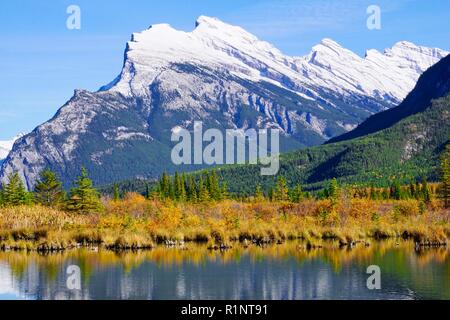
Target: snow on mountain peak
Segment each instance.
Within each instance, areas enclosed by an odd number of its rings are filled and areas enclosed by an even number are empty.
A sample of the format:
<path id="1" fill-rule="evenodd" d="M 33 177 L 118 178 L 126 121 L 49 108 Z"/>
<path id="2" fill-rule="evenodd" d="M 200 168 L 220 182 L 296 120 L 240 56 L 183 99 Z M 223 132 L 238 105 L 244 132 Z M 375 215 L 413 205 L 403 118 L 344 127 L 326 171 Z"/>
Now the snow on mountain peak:
<path id="1" fill-rule="evenodd" d="M 196 25 L 195 23 L 196 28 L 200 26 L 201 25 L 207 25 L 208 27 L 217 28 L 227 26 L 231 26 L 223 22 L 219 19 L 215 17 L 211 17 L 202 15 L 201 16 L 200 15 L 196 21 Z"/>
<path id="2" fill-rule="evenodd" d="M 407 41 L 399 42 L 383 53 L 373 50 L 368 50 L 364 59 L 333 40 L 326 38 L 316 45 L 309 54 L 303 57 L 295 57 L 287 56 L 268 42 L 262 41 L 242 28 L 225 23 L 214 17 L 200 16 L 197 20 L 195 29 L 190 32 L 179 31 L 166 24 L 157 24 L 142 32 L 133 34 L 132 39 L 128 42 L 124 67 L 120 76 L 109 85 L 100 90 L 110 90 L 119 92 L 126 96 L 150 96 L 149 87 L 163 72 L 170 69 L 173 64 L 187 64 L 204 67 L 214 70 L 224 70 L 236 76 L 254 81 L 265 81 L 296 92 L 308 92 L 309 97 L 319 95 L 311 88 L 318 87 L 346 95 L 360 94 L 375 98 L 384 98 L 393 105 L 400 102 L 411 90 L 422 72 L 448 54 L 445 50 L 417 46 Z"/>

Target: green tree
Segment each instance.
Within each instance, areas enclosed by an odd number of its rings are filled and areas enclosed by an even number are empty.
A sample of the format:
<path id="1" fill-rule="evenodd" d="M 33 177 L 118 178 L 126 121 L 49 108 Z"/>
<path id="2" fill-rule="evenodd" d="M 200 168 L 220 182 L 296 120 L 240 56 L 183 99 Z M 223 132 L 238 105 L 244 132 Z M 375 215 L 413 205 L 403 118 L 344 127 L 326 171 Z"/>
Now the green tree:
<path id="1" fill-rule="evenodd" d="M 444 151 L 441 157 L 441 181 L 442 179 L 441 193 L 444 203 L 445 208 L 450 208 L 450 143 L 447 143 Z"/>
<path id="2" fill-rule="evenodd" d="M 165 172 L 164 172 L 159 182 L 159 192 L 162 198 L 169 198 L 171 193 L 171 183 L 169 175 Z"/>
<path id="3" fill-rule="evenodd" d="M 275 193 L 273 188 L 270 188 L 268 193 L 268 197 L 270 201 L 274 201 L 275 199 Z"/>
<path id="4" fill-rule="evenodd" d="M 4 205 L 9 206 L 27 205 L 33 203 L 33 197 L 31 193 L 27 192 L 19 175 L 16 171 L 15 173 L 10 174 L 8 178 L 8 182 L 5 186 L 2 192 L 2 200 Z"/>
<path id="5" fill-rule="evenodd" d="M 400 182 L 397 180 L 395 180 L 391 186 L 390 193 L 390 198 L 393 199 L 398 200 L 402 199 L 402 192 Z"/>
<path id="6" fill-rule="evenodd" d="M 339 186 L 336 178 L 333 178 L 331 181 L 329 188 L 328 196 L 331 198 L 336 199 L 339 195 Z"/>
<path id="7" fill-rule="evenodd" d="M 422 179 L 422 187 L 421 187 L 423 199 L 425 202 L 426 203 L 430 203 L 431 201 L 431 192 L 426 179 L 424 176 Z"/>
<path id="8" fill-rule="evenodd" d="M 75 183 L 75 187 L 72 188 L 70 192 L 70 196 L 67 203 L 67 209 L 73 211 L 81 213 L 99 212 L 102 208 L 102 205 L 100 201 L 99 194 L 95 188 L 93 187 L 93 183 L 91 179 L 89 179 L 86 169 L 83 167 L 81 172 L 81 176 L 79 176 Z"/>
<path id="9" fill-rule="evenodd" d="M 196 184 L 195 179 L 192 175 L 190 175 L 187 182 L 188 186 L 187 191 L 187 197 L 188 201 L 195 202 L 196 202 L 198 198 L 197 195 L 197 188 Z"/>
<path id="10" fill-rule="evenodd" d="M 289 199 L 289 190 L 287 184 L 287 183 L 284 177 L 279 177 L 274 191 L 274 199 L 280 201 L 285 201 Z"/>
<path id="11" fill-rule="evenodd" d="M 114 201 L 118 201 L 120 198 L 120 196 L 119 187 L 117 183 L 114 183 L 113 192 L 113 199 Z"/>
<path id="12" fill-rule="evenodd" d="M 220 191 L 221 195 L 221 199 L 228 199 L 229 197 L 229 195 L 228 186 L 226 182 L 224 182 L 221 184 Z"/>
<path id="13" fill-rule="evenodd" d="M 51 207 L 57 207 L 61 205 L 65 199 L 65 193 L 62 186 L 62 182 L 60 181 L 55 173 L 49 169 L 47 169 L 40 173 L 40 178 L 37 182 L 35 186 L 35 198 L 37 202 L 43 205 Z"/>
<path id="14" fill-rule="evenodd" d="M 201 203 L 202 202 L 209 200 L 210 197 L 207 186 L 206 185 L 204 182 L 203 177 L 204 176 L 200 175 L 198 186 L 198 199 Z"/>
<path id="15" fill-rule="evenodd" d="M 303 200 L 304 196 L 304 194 L 302 190 L 301 185 L 297 184 L 292 191 L 291 200 L 292 202 L 299 203 Z"/>
<path id="16" fill-rule="evenodd" d="M 149 183 L 146 183 L 145 186 L 145 197 L 146 199 L 150 199 L 152 198 L 151 193 L 153 192 L 151 192 Z"/>
<path id="17" fill-rule="evenodd" d="M 179 201 L 185 201 L 186 199 L 186 192 L 183 180 L 181 175 L 178 174 L 178 172 L 176 172 L 174 178 L 174 187 L 173 185 L 174 191 L 174 198 Z"/>
<path id="18" fill-rule="evenodd" d="M 260 201 L 264 199 L 264 195 L 262 191 L 261 185 L 259 184 L 257 184 L 255 190 L 254 196 L 255 200 Z"/>
<path id="19" fill-rule="evenodd" d="M 414 198 L 416 194 L 416 187 L 415 183 L 411 181 L 409 185 L 409 196 L 410 198 Z"/>
<path id="20" fill-rule="evenodd" d="M 221 191 L 218 180 L 217 175 L 215 171 L 210 172 L 212 173 L 206 175 L 208 191 L 210 195 L 210 197 L 214 200 L 220 200 L 221 198 Z"/>

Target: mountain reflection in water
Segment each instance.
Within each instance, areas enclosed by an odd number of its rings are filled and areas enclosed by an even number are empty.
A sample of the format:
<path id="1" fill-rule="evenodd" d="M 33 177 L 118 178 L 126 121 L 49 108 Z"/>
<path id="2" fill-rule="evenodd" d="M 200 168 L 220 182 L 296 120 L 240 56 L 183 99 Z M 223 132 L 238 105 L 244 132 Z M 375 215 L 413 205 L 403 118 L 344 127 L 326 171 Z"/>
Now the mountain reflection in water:
<path id="1" fill-rule="evenodd" d="M 265 247 L 252 246 L 245 248 L 237 245 L 232 249 L 224 252 L 207 250 L 203 245 L 188 244 L 186 249 L 160 247 L 147 251 L 118 253 L 102 250 L 96 252 L 85 249 L 47 255 L 19 252 L 0 252 L 0 299 L 193 299 L 416 299 L 450 299 L 450 271 L 449 250 L 445 248 L 416 251 L 412 243 L 387 241 L 373 244 L 369 247 L 357 246 L 352 249 L 343 249 L 333 246 L 310 251 L 298 249 L 298 243 L 293 242 Z M 369 265 L 378 265 L 381 269 L 382 290 L 369 290 L 365 284 L 369 275 L 365 272 Z M 67 286 L 67 268 L 71 265 L 79 266 L 81 271 L 81 290 L 69 290 Z"/>

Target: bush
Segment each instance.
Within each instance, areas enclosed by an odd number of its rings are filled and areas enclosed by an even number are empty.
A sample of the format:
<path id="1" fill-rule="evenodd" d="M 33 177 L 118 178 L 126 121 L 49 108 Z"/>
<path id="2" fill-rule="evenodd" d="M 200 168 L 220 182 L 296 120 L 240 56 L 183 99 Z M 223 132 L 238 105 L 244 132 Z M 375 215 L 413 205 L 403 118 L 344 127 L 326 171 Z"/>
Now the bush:
<path id="1" fill-rule="evenodd" d="M 395 203 L 393 208 L 395 217 L 396 216 L 407 217 L 418 216 L 420 213 L 419 205 L 417 201 L 418 200 L 400 200 Z"/>

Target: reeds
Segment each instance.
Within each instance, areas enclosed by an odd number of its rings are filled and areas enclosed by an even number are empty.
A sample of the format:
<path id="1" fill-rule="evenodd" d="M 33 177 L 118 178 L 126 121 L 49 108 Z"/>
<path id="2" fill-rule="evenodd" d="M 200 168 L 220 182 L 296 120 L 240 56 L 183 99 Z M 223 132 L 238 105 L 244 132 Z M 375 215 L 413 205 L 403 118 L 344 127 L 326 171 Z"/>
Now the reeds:
<path id="1" fill-rule="evenodd" d="M 320 247 L 323 240 L 332 241 L 343 246 L 350 246 L 359 242 L 369 243 L 368 239 L 381 239 L 399 237 L 412 240 L 420 246 L 447 245 L 450 234 L 450 213 L 436 201 L 425 208 L 417 200 L 384 201 L 363 199 L 339 200 L 306 200 L 297 204 L 282 202 L 271 202 L 264 200 L 257 202 L 243 202 L 231 200 L 197 204 L 167 201 L 147 200 L 140 195 L 130 194 L 123 200 L 107 202 L 104 211 L 100 213 L 79 215 L 36 205 L 7 208 L 0 208 L 0 247 L 4 249 L 29 250 L 62 250 L 79 247 L 104 247 L 111 250 L 140 249 L 153 248 L 154 244 L 173 242 L 203 242 L 219 247 L 231 247 L 232 242 L 252 243 L 259 245 L 271 243 L 282 243 L 287 240 L 304 239 L 311 249 Z"/>

